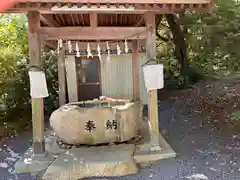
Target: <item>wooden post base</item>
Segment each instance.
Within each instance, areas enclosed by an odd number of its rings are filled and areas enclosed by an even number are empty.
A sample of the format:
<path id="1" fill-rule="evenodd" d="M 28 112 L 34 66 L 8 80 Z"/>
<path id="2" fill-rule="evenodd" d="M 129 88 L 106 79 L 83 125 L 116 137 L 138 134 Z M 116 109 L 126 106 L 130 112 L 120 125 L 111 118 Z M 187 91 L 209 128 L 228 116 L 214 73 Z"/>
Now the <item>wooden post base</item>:
<path id="1" fill-rule="evenodd" d="M 138 144 L 137 143 L 136 150 L 134 156 L 136 163 L 141 164 L 149 163 L 157 161 L 161 159 L 177 157 L 175 152 L 165 140 L 161 135 L 159 132 L 159 136 L 156 138 L 150 138 L 151 135 L 149 131 L 149 122 L 147 121 L 142 121 L 141 128 L 141 136 L 144 137 L 142 141 Z M 153 142 L 154 140 L 157 141 L 158 139 L 158 142 Z"/>
<path id="2" fill-rule="evenodd" d="M 44 141 L 42 142 L 33 142 L 33 153 L 36 154 L 44 154 L 45 152 L 45 142 Z"/>

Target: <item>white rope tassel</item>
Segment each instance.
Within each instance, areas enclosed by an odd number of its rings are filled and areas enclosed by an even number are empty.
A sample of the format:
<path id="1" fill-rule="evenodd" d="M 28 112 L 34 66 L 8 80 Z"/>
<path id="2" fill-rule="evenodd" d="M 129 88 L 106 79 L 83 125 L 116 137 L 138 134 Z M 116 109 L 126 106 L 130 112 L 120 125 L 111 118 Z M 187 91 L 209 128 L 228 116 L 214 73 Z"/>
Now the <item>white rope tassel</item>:
<path id="1" fill-rule="evenodd" d="M 68 41 L 68 47 L 69 53 L 72 53 L 72 46 L 71 41 Z"/>
<path id="2" fill-rule="evenodd" d="M 122 52 L 120 47 L 118 43 L 117 44 L 117 54 L 120 55 L 121 53 Z"/>
<path id="3" fill-rule="evenodd" d="M 110 49 L 109 44 L 110 43 L 106 42 L 107 48 L 107 62 L 111 61 L 110 60 Z"/>
<path id="4" fill-rule="evenodd" d="M 126 39 L 125 40 L 125 53 L 128 53 L 129 49 L 128 48 L 128 43 Z"/>
<path id="5" fill-rule="evenodd" d="M 92 57 L 93 57 L 92 53 L 91 52 L 90 44 L 88 42 L 87 47 L 87 58 Z"/>
<path id="6" fill-rule="evenodd" d="M 59 40 L 58 41 L 58 54 L 59 54 L 61 47 L 62 49 L 63 43 L 61 39 Z"/>
<path id="7" fill-rule="evenodd" d="M 76 57 L 80 57 L 80 51 L 79 46 L 77 41 L 76 43 Z"/>
<path id="8" fill-rule="evenodd" d="M 98 56 L 101 63 L 102 63 L 101 54 L 101 49 L 99 44 L 98 42 L 97 48 Z"/>

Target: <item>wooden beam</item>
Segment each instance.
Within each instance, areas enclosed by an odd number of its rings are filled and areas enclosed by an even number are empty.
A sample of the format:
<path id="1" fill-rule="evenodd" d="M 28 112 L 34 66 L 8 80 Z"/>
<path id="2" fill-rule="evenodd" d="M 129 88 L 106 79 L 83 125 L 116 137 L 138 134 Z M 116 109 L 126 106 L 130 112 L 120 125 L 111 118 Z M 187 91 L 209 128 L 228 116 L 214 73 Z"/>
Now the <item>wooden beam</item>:
<path id="1" fill-rule="evenodd" d="M 138 40 L 134 40 L 133 42 L 132 40 L 132 65 L 133 81 L 133 100 L 137 100 L 136 101 L 140 100 L 140 60 L 138 51 L 139 47 L 139 43 Z"/>
<path id="2" fill-rule="evenodd" d="M 98 18 L 97 13 L 92 12 L 91 14 L 90 12 L 90 26 L 94 28 L 96 28 L 98 25 Z"/>
<path id="3" fill-rule="evenodd" d="M 212 1 L 210 0 L 110 0 L 112 1 L 106 0 L 71 0 L 71 3 L 81 3 L 86 4 L 90 3 L 97 4 L 97 3 L 106 4 L 110 2 L 112 4 L 164 4 L 162 3 L 169 4 L 196 4 L 205 3 L 209 3 Z M 37 3 L 35 2 L 46 3 L 66 3 L 66 0 L 17 0 L 20 2 L 30 2 Z"/>
<path id="4" fill-rule="evenodd" d="M 58 76 L 59 92 L 59 106 L 61 106 L 65 104 L 66 102 L 66 83 L 65 66 L 65 49 L 63 45 L 63 48 L 60 49 L 58 59 Z"/>
<path id="5" fill-rule="evenodd" d="M 44 41 L 44 43 L 48 48 L 53 49 L 55 50 L 57 47 L 57 43 L 56 43 L 52 41 Z"/>
<path id="6" fill-rule="evenodd" d="M 44 14 L 43 16 L 43 13 L 40 17 L 41 21 L 45 24 L 49 26 L 59 26 L 59 24 L 55 21 L 51 15 L 48 15 Z"/>
<path id="7" fill-rule="evenodd" d="M 107 50 L 106 43 L 105 41 L 83 41 L 79 42 L 78 40 L 78 44 L 81 50 L 87 49 L 87 45 L 89 42 L 91 47 L 92 53 L 97 53 L 97 51 L 98 43 L 101 48 L 103 54 L 108 52 L 105 51 Z M 116 49 L 117 45 L 118 44 L 123 51 L 124 47 L 125 49 L 124 40 L 120 41 L 121 40 L 117 41 L 111 42 L 109 44 L 110 49 Z M 140 48 L 140 44 L 141 45 L 145 47 L 145 39 L 141 40 L 137 40 L 139 41 L 139 46 Z M 76 41 L 71 41 L 72 45 L 72 49 L 76 49 Z M 132 49 L 132 41 L 129 41 L 128 44 L 128 48 L 131 49 Z M 65 49 L 68 49 L 68 47 L 67 43 L 64 43 Z M 77 53 L 72 53 L 75 54 Z"/>
<path id="8" fill-rule="evenodd" d="M 33 152 L 36 154 L 40 154 L 45 152 L 44 133 L 44 109 L 43 100 L 42 98 L 38 98 L 36 99 L 32 98 L 32 116 L 33 136 Z M 29 25 L 28 32 L 29 43 L 30 59 L 30 66 L 40 67 L 42 65 L 41 58 L 41 45 L 40 43 L 41 41 L 37 31 L 40 27 L 40 14 L 37 12 L 28 12 L 28 27 Z"/>
<path id="9" fill-rule="evenodd" d="M 150 138 L 151 136 L 150 144 L 152 148 L 156 149 L 160 149 L 159 144 L 159 131 L 158 112 L 158 103 L 157 90 L 152 90 L 148 92 L 148 115 L 150 127 Z M 147 60 L 154 59 L 156 58 L 156 35 L 155 18 L 155 14 L 150 12 L 149 12 L 145 14 L 145 23 L 148 29 L 146 41 L 146 54 Z"/>
<path id="10" fill-rule="evenodd" d="M 39 29 L 39 33 L 42 35 L 45 40 L 54 40 L 58 39 L 67 40 L 111 40 L 126 39 L 124 38 L 131 39 L 144 39 L 146 38 L 147 28 L 145 27 L 99 27 L 95 28 L 89 27 L 41 27 L 43 28 Z"/>

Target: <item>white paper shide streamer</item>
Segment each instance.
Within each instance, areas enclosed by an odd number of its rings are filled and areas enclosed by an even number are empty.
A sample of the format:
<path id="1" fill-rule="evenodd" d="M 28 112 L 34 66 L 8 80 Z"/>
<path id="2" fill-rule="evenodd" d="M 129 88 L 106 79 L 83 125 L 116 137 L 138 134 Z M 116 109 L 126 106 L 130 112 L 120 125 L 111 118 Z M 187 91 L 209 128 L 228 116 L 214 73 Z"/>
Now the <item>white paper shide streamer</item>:
<path id="1" fill-rule="evenodd" d="M 87 58 L 92 57 L 93 57 L 92 53 L 91 52 L 90 44 L 88 42 L 87 47 Z"/>
<path id="2" fill-rule="evenodd" d="M 76 57 L 80 57 L 80 49 L 77 41 L 76 43 Z"/>
<path id="3" fill-rule="evenodd" d="M 120 55 L 121 55 L 121 51 L 122 52 L 120 47 L 118 43 L 117 44 L 117 54 Z"/>
<path id="4" fill-rule="evenodd" d="M 59 40 L 58 41 L 58 54 L 59 54 L 61 47 L 62 49 L 63 43 L 61 39 Z"/>
<path id="5" fill-rule="evenodd" d="M 110 43 L 106 42 L 107 50 L 107 62 L 111 61 L 110 60 L 110 49 L 109 44 Z"/>
<path id="6" fill-rule="evenodd" d="M 99 44 L 98 42 L 97 48 L 98 56 L 101 63 L 102 63 L 101 54 L 101 49 Z"/>
<path id="7" fill-rule="evenodd" d="M 68 41 L 68 47 L 69 53 L 73 53 L 71 52 L 73 51 L 71 41 Z"/>
<path id="8" fill-rule="evenodd" d="M 129 49 L 128 47 L 128 43 L 126 39 L 125 40 L 125 44 L 124 42 L 125 46 L 125 53 L 128 53 Z"/>

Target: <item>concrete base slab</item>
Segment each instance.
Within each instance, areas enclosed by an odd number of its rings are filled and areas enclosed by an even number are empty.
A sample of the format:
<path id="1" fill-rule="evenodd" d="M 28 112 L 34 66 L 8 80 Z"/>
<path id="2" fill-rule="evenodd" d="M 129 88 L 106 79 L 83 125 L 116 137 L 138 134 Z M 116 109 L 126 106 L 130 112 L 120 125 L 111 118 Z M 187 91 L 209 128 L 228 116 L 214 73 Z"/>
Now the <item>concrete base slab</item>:
<path id="1" fill-rule="evenodd" d="M 150 142 L 149 131 L 148 125 L 148 121 L 144 120 L 146 121 L 142 121 L 141 129 L 141 133 L 144 138 L 138 145 L 137 143 L 136 150 L 134 156 L 136 163 L 140 164 L 144 164 L 154 162 L 159 160 L 168 158 L 172 158 L 176 157 L 176 153 L 175 152 L 161 135 L 160 134 L 159 141 L 159 146 L 155 146 L 153 147 Z"/>
<path id="2" fill-rule="evenodd" d="M 57 155 L 62 154 L 66 152 L 66 149 L 61 149 L 57 143 L 56 140 L 57 142 L 57 137 L 55 133 L 54 132 L 49 130 L 48 134 L 45 137 L 45 146 L 46 152 L 51 153 L 49 154 Z"/>
<path id="3" fill-rule="evenodd" d="M 34 173 L 42 171 L 48 168 L 48 166 L 52 163 L 55 158 L 55 157 L 49 154 L 46 154 L 36 155 L 32 153 L 32 148 L 30 148 L 17 162 L 15 165 L 15 171 L 18 173 Z"/>
<path id="4" fill-rule="evenodd" d="M 59 155 L 49 167 L 43 176 L 43 180 L 77 180 L 82 178 L 93 177 L 104 177 L 123 176 L 137 173 L 138 170 L 135 162 L 133 158 L 133 154 L 135 149 L 135 145 L 125 144 L 120 145 L 104 146 L 84 148 L 74 148 L 70 150 L 63 154 Z"/>
<path id="5" fill-rule="evenodd" d="M 151 149 L 151 148 L 150 144 L 139 145 L 136 147 L 136 151 L 134 157 L 135 161 L 140 164 L 145 163 L 149 163 L 154 162 L 159 160 L 168 158 L 172 158 L 176 157 L 176 153 L 175 152 L 169 145 L 161 135 L 160 136 L 160 142 L 159 142 L 161 150 L 155 150 Z"/>

